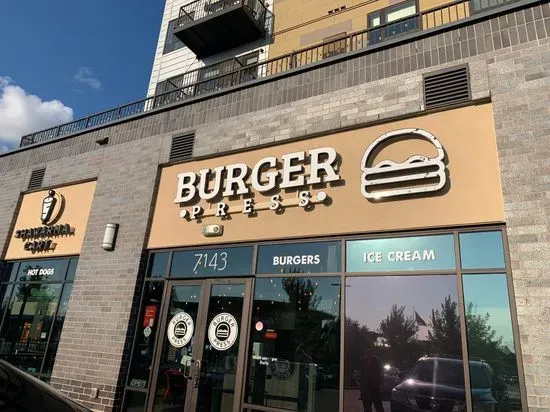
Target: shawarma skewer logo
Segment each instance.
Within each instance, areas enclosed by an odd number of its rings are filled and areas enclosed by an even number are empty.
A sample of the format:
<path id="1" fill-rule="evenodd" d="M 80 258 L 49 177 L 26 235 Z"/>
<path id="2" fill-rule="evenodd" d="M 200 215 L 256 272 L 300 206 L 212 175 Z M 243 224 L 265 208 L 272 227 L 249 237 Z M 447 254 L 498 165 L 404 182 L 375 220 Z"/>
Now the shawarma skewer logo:
<path id="1" fill-rule="evenodd" d="M 64 200 L 61 194 L 58 193 L 54 190 L 49 190 L 47 197 L 43 199 L 41 211 L 41 221 L 44 225 L 48 225 L 55 221 L 60 217 L 62 210 Z"/>
<path id="2" fill-rule="evenodd" d="M 446 167 L 444 163 L 445 151 L 437 138 L 427 131 L 416 128 L 409 128 L 389 132 L 381 136 L 371 143 L 365 152 L 361 162 L 361 168 L 363 172 L 361 178 L 361 193 L 368 199 L 378 200 L 393 197 L 434 192 L 441 190 L 446 185 Z M 389 160 L 383 160 L 373 165 L 374 159 L 379 152 L 384 146 L 401 139 L 418 139 L 425 140 L 433 144 L 437 152 L 435 158 L 417 154 L 410 157 L 403 162 L 399 163 Z"/>

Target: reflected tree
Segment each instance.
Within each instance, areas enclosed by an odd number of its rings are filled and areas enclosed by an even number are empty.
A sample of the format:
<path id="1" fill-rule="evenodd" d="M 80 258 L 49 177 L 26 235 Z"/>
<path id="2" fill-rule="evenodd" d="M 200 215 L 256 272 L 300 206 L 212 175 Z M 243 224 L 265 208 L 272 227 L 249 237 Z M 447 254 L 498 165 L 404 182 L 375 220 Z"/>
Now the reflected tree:
<path id="1" fill-rule="evenodd" d="M 420 350 L 418 341 L 416 335 L 419 329 L 416 323 L 414 316 L 409 316 L 405 315 L 406 306 L 399 306 L 394 304 L 388 316 L 380 322 L 378 330 L 380 334 L 384 337 L 385 341 L 389 346 L 390 358 L 394 360 L 399 368 L 403 370 L 410 368 L 418 358 L 418 354 Z"/>
<path id="2" fill-rule="evenodd" d="M 345 379 L 345 386 L 355 386 L 357 383 L 352 370 L 357 368 L 364 353 L 364 346 L 372 346 L 374 339 L 367 326 L 361 324 L 356 320 L 350 318 L 346 318 L 345 323 L 345 338 L 344 342 L 345 346 L 344 355 L 344 359 L 345 365 L 349 365 L 346 370 Z"/>
<path id="3" fill-rule="evenodd" d="M 300 310 L 306 311 L 315 310 L 321 301 L 321 297 L 316 295 L 316 291 L 317 287 L 310 279 L 306 279 L 294 277 L 287 277 L 282 280 L 282 285 L 289 298 L 290 303 L 295 307 Z"/>
<path id="4" fill-rule="evenodd" d="M 416 334 L 419 329 L 415 321 L 414 317 L 405 315 L 406 306 L 399 306 L 394 304 L 389 315 L 381 321 L 378 330 L 383 335 L 390 347 L 397 348 L 402 347 L 416 340 Z"/>
<path id="5" fill-rule="evenodd" d="M 491 325 L 491 318 L 489 313 L 481 314 L 475 312 L 475 307 L 473 302 L 468 302 L 466 310 L 466 314 L 468 345 L 469 357 L 471 361 L 483 361 L 490 365 L 493 372 L 493 388 L 495 397 L 499 403 L 499 410 L 505 411 L 517 409 L 513 407 L 508 391 L 506 381 L 506 377 L 510 377 L 517 376 L 517 366 L 515 353 L 509 347 L 503 343 L 503 337 L 498 335 Z M 515 391 L 519 392 L 517 381 L 511 384 L 516 387 Z M 516 403 L 519 402 L 516 398 Z"/>
<path id="6" fill-rule="evenodd" d="M 456 355 L 461 353 L 460 321 L 458 311 L 458 306 L 456 301 L 453 300 L 449 294 L 441 305 L 440 309 L 432 309 L 430 320 L 430 329 L 428 332 L 428 339 L 430 342 L 432 351 L 442 354 Z"/>

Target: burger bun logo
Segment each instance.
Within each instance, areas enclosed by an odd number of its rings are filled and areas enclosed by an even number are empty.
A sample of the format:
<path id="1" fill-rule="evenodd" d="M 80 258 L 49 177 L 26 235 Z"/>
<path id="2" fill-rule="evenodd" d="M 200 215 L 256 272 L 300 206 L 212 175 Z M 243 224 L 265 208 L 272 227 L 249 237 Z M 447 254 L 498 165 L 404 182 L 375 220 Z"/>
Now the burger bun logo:
<path id="1" fill-rule="evenodd" d="M 230 313 L 222 313 L 215 316 L 210 323 L 208 330 L 208 339 L 213 348 L 220 351 L 225 351 L 231 348 L 235 343 L 238 337 L 238 326 L 237 321 Z"/>
<path id="2" fill-rule="evenodd" d="M 193 320 L 190 315 L 185 312 L 180 312 L 173 316 L 168 325 L 167 332 L 167 336 L 170 343 L 173 347 L 177 348 L 181 348 L 187 345 L 190 341 L 193 335 L 194 329 L 194 324 Z"/>
<path id="3" fill-rule="evenodd" d="M 445 162 L 445 152 L 439 140 L 429 132 L 416 128 L 409 128 L 389 132 L 376 139 L 367 149 L 361 161 L 362 174 L 361 179 L 361 191 L 364 197 L 371 200 L 377 200 L 394 197 L 435 192 L 441 190 L 446 184 L 447 177 Z M 373 165 L 374 159 L 381 149 L 399 140 L 415 139 L 428 141 L 434 146 L 437 154 L 433 157 L 416 154 L 400 163 L 389 160 L 383 160 Z"/>

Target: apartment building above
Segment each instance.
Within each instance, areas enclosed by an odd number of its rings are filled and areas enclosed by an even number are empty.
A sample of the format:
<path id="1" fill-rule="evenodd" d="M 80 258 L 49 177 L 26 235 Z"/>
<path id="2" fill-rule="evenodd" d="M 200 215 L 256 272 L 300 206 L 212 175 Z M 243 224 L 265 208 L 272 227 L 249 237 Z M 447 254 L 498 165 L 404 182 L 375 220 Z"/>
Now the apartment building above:
<path id="1" fill-rule="evenodd" d="M 152 78 L 148 98 L 62 125 L 22 137 L 21 146 L 58 138 L 180 104 L 215 93 L 228 91 L 234 88 L 287 75 L 319 65 L 324 65 L 362 53 L 368 54 L 394 45 L 406 43 L 454 28 L 470 26 L 516 7 L 530 3 L 525 0 L 460 0 L 445 2 L 407 0 L 396 2 L 392 0 L 359 3 L 324 11 L 322 17 L 311 19 L 312 15 L 336 4 L 336 0 L 324 1 L 310 0 L 299 5 L 289 0 L 281 0 L 272 5 L 261 3 L 253 4 L 265 6 L 264 29 L 273 23 L 272 33 L 266 32 L 260 39 L 200 60 L 181 41 L 178 37 L 201 47 L 193 30 L 209 41 L 230 28 L 224 22 L 226 13 L 241 13 L 239 19 L 253 19 L 260 14 L 249 13 L 250 0 L 228 0 L 215 8 L 205 7 L 206 3 L 213 5 L 218 3 L 201 0 L 181 6 L 181 1 L 169 0 L 163 23 L 166 27 L 160 34 L 156 60 L 161 56 L 159 65 L 166 64 L 168 56 L 158 52 L 165 42 L 180 42 L 177 48 L 170 48 L 169 53 L 183 53 L 187 58 L 184 63 L 170 64 L 177 68 L 167 71 L 161 67 Z M 464 47 L 486 48 L 485 43 L 494 41 L 486 34 L 473 33 L 465 39 L 450 39 L 450 44 L 440 47 L 439 52 L 454 60 L 466 55 Z M 241 33 L 227 42 L 243 41 L 253 35 L 241 24 L 231 28 L 233 33 Z M 403 63 L 393 74 L 416 68 L 416 62 Z M 510 38 L 503 40 L 499 37 L 491 47 L 500 48 L 510 44 Z M 372 73 L 372 79 L 388 77 L 391 73 Z M 218 22 L 215 29 L 206 29 L 210 20 Z M 297 24 L 297 18 L 310 19 L 305 24 Z M 205 30 L 212 30 L 211 38 L 204 34 Z M 532 37 L 519 37 L 520 43 Z M 291 13 L 293 6 L 296 10 L 297 17 Z M 168 20 L 177 11 L 178 17 Z M 188 15 L 196 16 L 192 22 Z M 321 5 L 315 9 L 313 3 Z M 283 26 L 285 19 L 289 25 Z"/>

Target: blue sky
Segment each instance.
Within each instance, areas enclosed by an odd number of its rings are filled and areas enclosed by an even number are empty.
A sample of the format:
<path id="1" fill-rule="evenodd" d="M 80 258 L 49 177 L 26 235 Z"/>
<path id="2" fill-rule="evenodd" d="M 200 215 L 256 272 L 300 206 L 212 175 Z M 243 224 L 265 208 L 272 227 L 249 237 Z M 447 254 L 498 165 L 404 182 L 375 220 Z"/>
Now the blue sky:
<path id="1" fill-rule="evenodd" d="M 160 26 L 164 4 L 164 0 L 100 0 L 86 1 L 52 0 L 42 1 L 18 0 L 4 2 L 0 16 L 0 110 L 0 150 L 12 147 L 17 138 L 14 134 L 28 133 L 32 128 L 80 117 L 142 98 L 146 93 Z"/>

